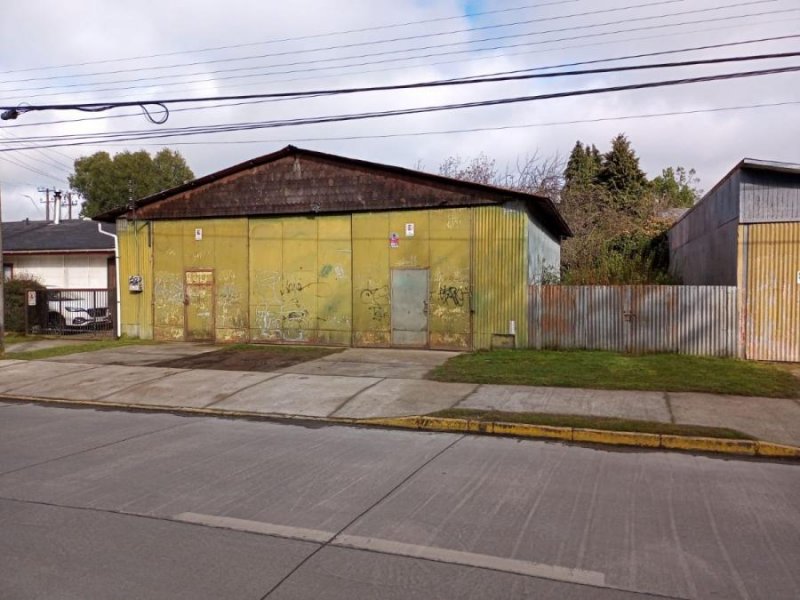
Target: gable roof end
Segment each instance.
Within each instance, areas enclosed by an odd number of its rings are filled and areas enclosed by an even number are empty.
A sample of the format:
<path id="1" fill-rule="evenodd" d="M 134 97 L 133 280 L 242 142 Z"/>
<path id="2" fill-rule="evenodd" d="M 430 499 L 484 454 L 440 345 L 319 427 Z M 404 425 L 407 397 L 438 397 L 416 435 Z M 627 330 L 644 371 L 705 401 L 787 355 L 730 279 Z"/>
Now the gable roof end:
<path id="1" fill-rule="evenodd" d="M 571 230 L 549 198 L 497 187 L 463 181 L 418 171 L 287 146 L 279 151 L 253 159 L 136 201 L 133 210 L 125 207 L 109 211 L 95 217 L 96 221 L 112 221 L 118 217 L 137 218 L 194 218 L 294 214 L 345 213 L 349 212 L 489 205 L 517 201 L 523 202 L 538 221 L 555 237 L 571 237 Z M 324 195 L 329 202 L 320 202 L 315 193 L 303 193 L 302 179 L 288 178 L 285 182 L 286 188 L 276 193 L 274 188 L 267 203 L 262 198 L 257 205 L 250 201 L 239 202 L 240 196 L 230 194 L 226 197 L 220 186 L 236 186 L 247 173 L 268 165 L 286 173 L 288 164 L 274 164 L 290 157 L 313 165 L 336 179 L 340 172 L 351 175 L 350 185 L 366 186 L 351 194 L 348 188 L 338 189 L 335 182 L 325 181 Z M 369 176 L 380 189 L 370 190 L 363 180 Z"/>

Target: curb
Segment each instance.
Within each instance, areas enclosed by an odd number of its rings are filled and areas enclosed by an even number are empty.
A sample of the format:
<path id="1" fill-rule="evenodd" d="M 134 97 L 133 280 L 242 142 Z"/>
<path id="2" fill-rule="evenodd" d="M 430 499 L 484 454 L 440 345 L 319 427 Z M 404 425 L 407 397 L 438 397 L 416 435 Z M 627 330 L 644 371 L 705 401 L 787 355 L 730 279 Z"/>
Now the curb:
<path id="1" fill-rule="evenodd" d="M 765 441 L 728 439 L 627 432 L 500 422 L 420 416 L 363 419 L 339 417 L 323 417 L 205 408 L 147 405 L 89 400 L 76 400 L 33 397 L 0 393 L 0 400 L 30 402 L 66 406 L 79 406 L 106 409 L 117 409 L 135 412 L 148 412 L 195 416 L 207 416 L 276 422 L 330 424 L 393 428 L 454 433 L 470 433 L 538 439 L 548 439 L 571 442 L 733 455 L 779 459 L 800 460 L 800 447 L 779 444 Z"/>
<path id="2" fill-rule="evenodd" d="M 499 422 L 493 422 L 420 416 L 410 417 L 363 419 L 354 421 L 360 425 L 368 425 L 429 431 L 464 433 L 475 433 L 541 439 L 555 439 L 563 441 L 646 448 L 675 450 L 745 456 L 752 456 L 787 459 L 800 459 L 800 447 L 791 446 L 762 441 L 729 439 L 611 431 L 566 427 L 558 427 Z"/>

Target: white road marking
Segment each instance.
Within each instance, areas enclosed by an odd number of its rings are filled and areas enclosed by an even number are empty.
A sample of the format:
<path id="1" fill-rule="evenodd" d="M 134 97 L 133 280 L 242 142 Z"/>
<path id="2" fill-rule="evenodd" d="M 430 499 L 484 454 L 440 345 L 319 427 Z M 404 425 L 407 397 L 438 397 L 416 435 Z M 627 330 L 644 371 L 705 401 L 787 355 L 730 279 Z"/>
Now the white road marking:
<path id="1" fill-rule="evenodd" d="M 410 544 L 385 539 L 339 534 L 318 530 L 287 526 L 243 519 L 186 512 L 174 516 L 175 520 L 208 526 L 261 534 L 296 540 L 323 544 L 327 542 L 330 546 L 378 552 L 385 554 L 430 560 L 438 562 L 474 567 L 571 583 L 605 587 L 605 575 L 601 572 L 578 569 L 443 548 Z"/>
<path id="2" fill-rule="evenodd" d="M 174 516 L 173 518 L 180 521 L 214 527 L 261 534 L 296 540 L 318 543 L 325 543 L 331 541 L 336 534 L 318 530 L 272 524 L 264 522 L 227 517 L 185 512 Z"/>

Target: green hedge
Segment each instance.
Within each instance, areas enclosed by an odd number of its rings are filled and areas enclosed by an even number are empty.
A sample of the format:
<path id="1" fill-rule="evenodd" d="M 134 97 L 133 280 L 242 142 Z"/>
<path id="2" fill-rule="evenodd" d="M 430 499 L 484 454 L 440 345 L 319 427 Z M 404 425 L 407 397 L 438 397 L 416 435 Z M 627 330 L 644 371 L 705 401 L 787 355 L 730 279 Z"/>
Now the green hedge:
<path id="1" fill-rule="evenodd" d="M 40 290 L 46 288 L 34 278 L 29 276 L 22 276 L 9 279 L 4 282 L 4 322 L 6 331 L 24 333 L 25 329 L 26 291 L 32 289 Z"/>

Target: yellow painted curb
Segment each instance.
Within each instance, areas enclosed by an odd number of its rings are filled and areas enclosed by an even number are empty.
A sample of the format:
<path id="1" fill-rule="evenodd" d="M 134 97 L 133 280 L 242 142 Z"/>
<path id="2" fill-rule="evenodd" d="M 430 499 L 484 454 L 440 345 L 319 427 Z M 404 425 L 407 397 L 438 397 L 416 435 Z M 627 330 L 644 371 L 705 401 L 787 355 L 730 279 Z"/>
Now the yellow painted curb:
<path id="1" fill-rule="evenodd" d="M 661 434 L 661 448 L 708 452 L 744 455 L 756 455 L 756 442 L 749 440 L 738 440 L 714 438 L 681 436 Z"/>
<path id="2" fill-rule="evenodd" d="M 658 448 L 661 443 L 660 435 L 654 434 L 600 430 L 586 429 L 576 429 L 573 430 L 573 441 L 617 445 Z"/>
<path id="3" fill-rule="evenodd" d="M 653 448 L 789 459 L 800 459 L 800 447 L 760 441 L 639 433 L 475 420 L 426 416 L 357 419 L 353 418 L 322 417 L 230 410 L 215 408 L 176 407 L 161 405 L 147 405 L 86 400 L 29 397 L 9 394 L 0 394 L 0 399 L 31 401 L 38 403 L 113 408 L 143 412 L 162 412 L 181 414 L 294 422 L 301 421 L 311 421 L 344 425 L 378 426 L 428 431 L 436 431 L 458 433 L 478 433 L 612 445 Z"/>
<path id="4" fill-rule="evenodd" d="M 566 441 L 572 441 L 573 437 L 573 428 L 513 423 L 495 422 L 493 425 L 493 433 L 503 435 L 510 435 L 523 437 L 540 438 L 558 439 Z"/>
<path id="5" fill-rule="evenodd" d="M 485 422 L 467 419 L 456 419 L 420 416 L 410 417 L 355 419 L 355 424 L 391 427 L 429 431 L 438 431 L 456 433 L 483 433 L 530 438 L 540 438 L 599 444 L 689 451 L 778 458 L 800 458 L 800 448 L 766 442 L 661 434 L 655 434 L 534 425 L 500 422 Z"/>
<path id="6" fill-rule="evenodd" d="M 800 458 L 800 448 L 762 441 L 758 441 L 756 445 L 756 453 L 760 456 L 784 458 Z"/>

